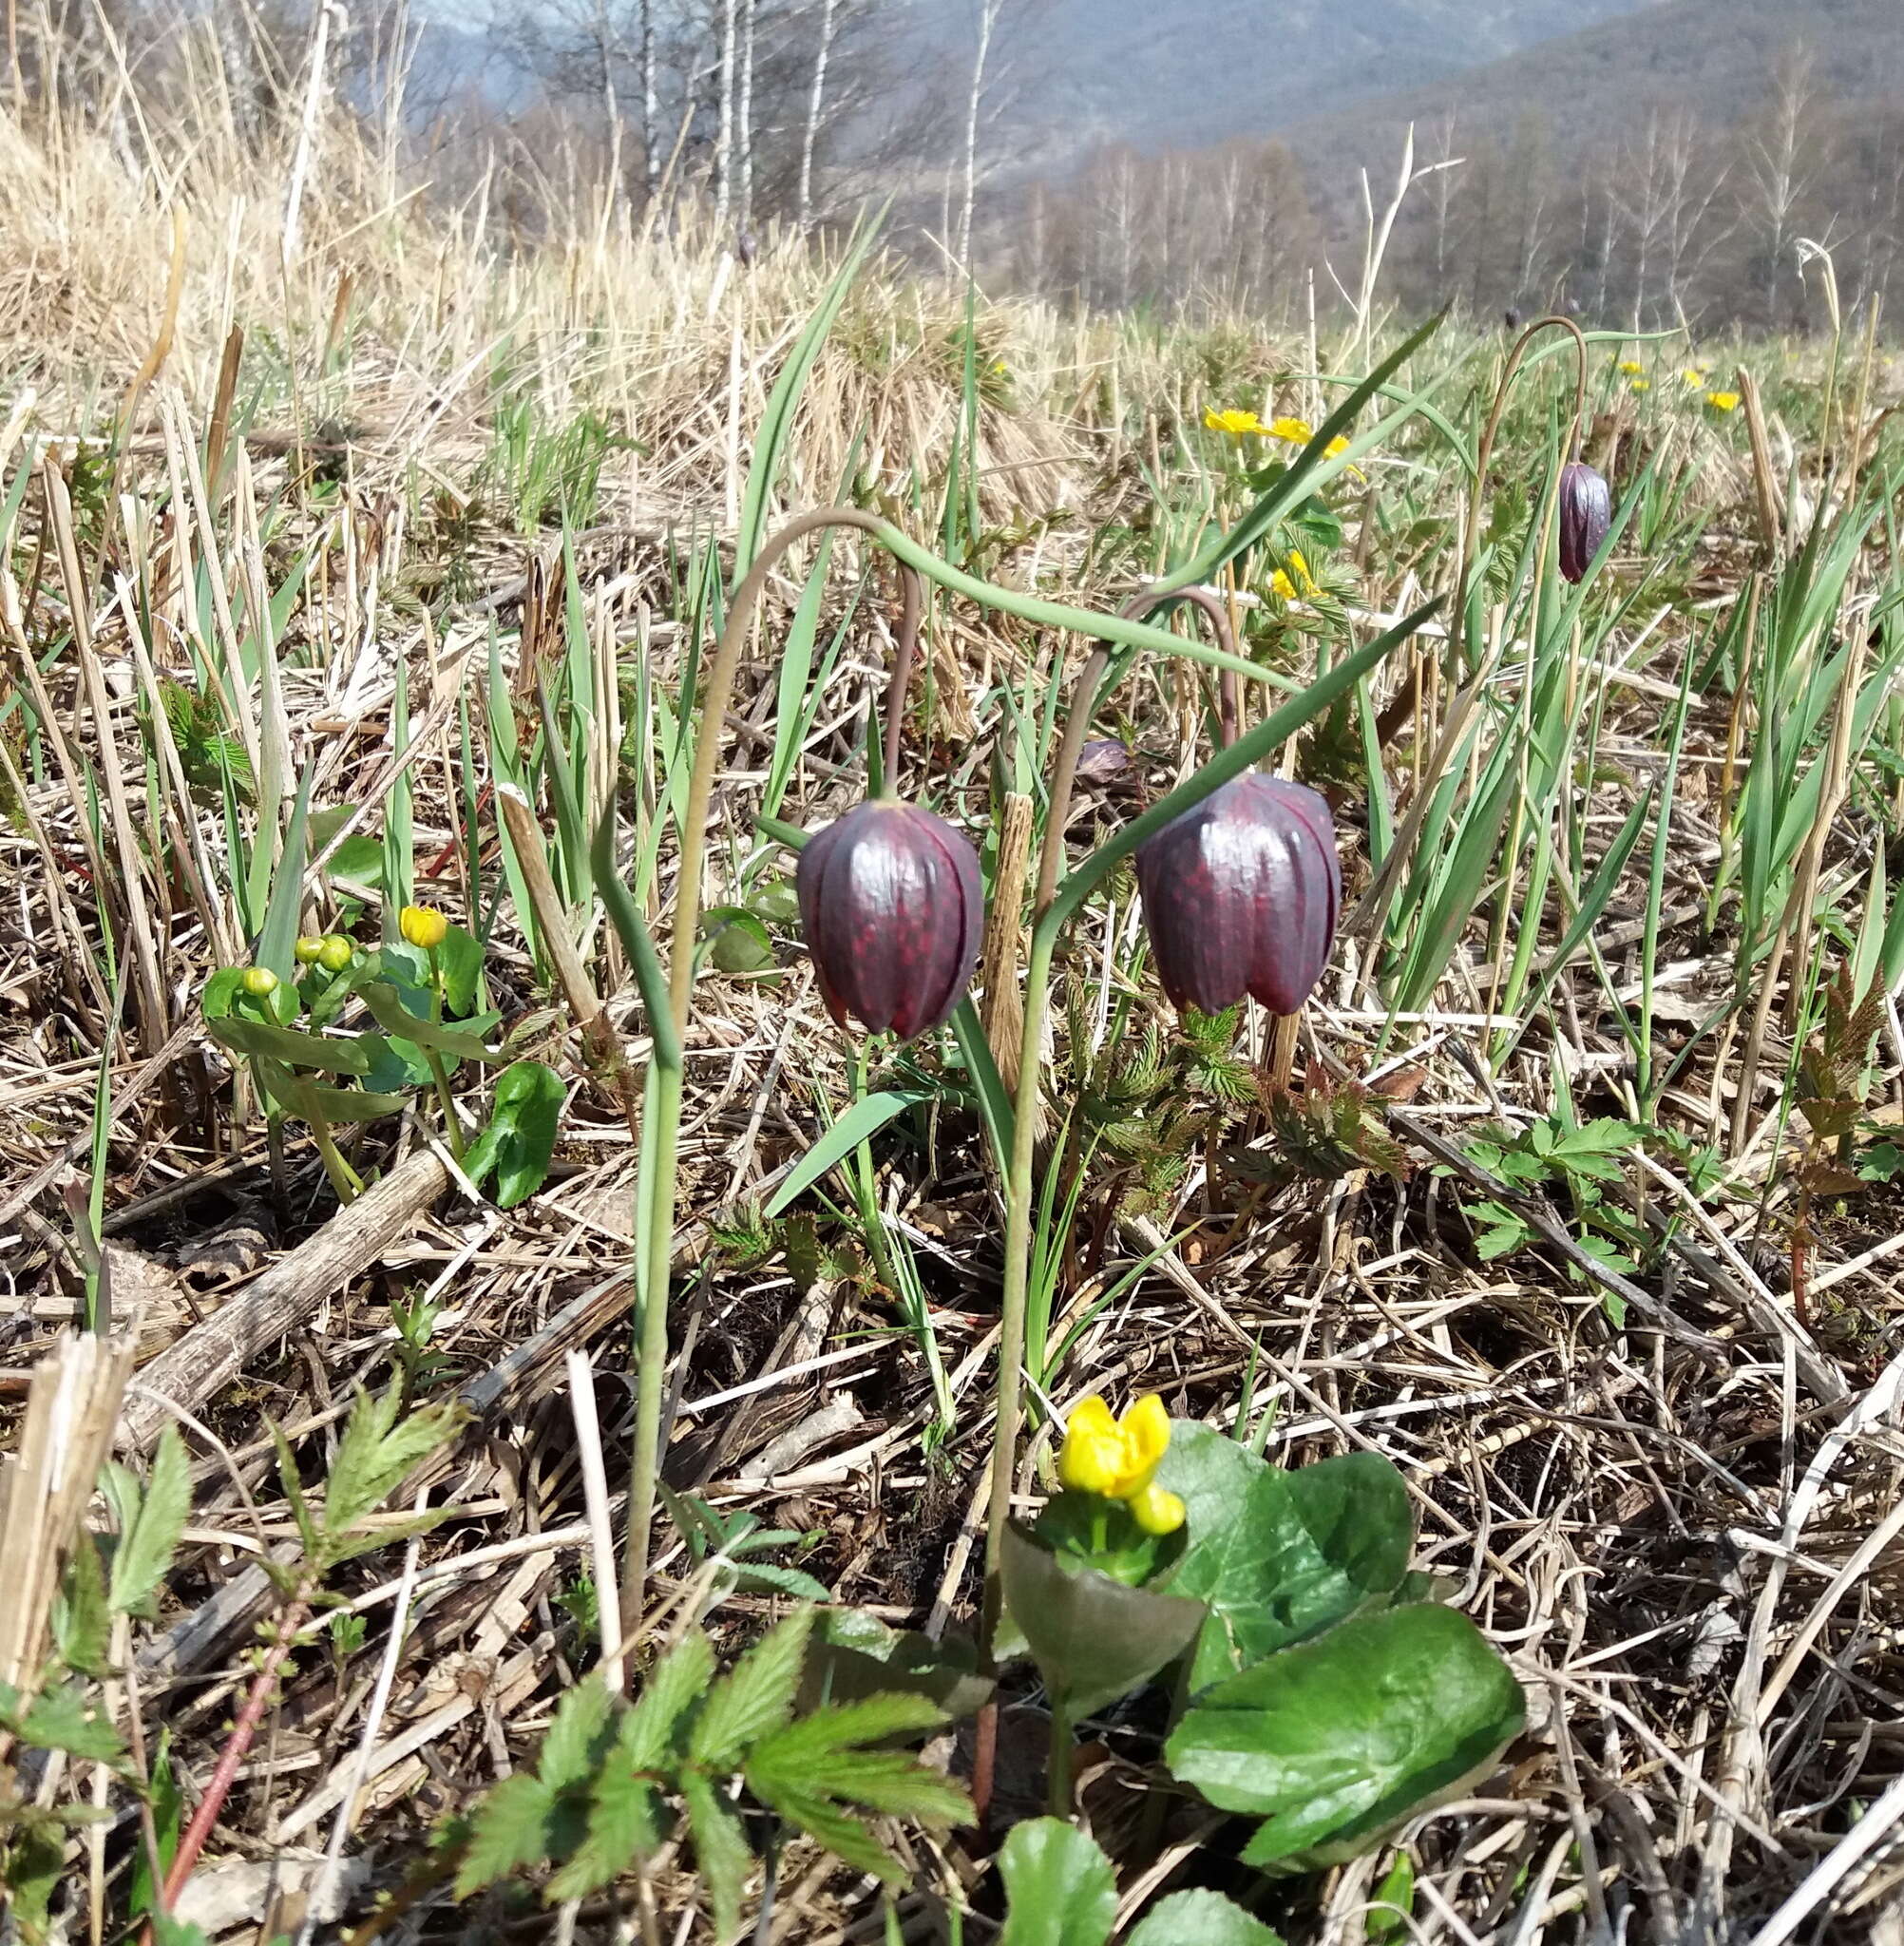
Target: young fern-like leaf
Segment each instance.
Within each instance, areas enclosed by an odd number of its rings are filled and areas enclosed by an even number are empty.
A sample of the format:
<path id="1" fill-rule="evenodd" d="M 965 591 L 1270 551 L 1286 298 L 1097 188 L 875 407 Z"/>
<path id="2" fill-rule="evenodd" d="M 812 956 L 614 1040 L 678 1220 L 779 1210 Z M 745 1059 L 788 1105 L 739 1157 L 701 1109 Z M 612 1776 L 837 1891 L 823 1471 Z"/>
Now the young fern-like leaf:
<path id="1" fill-rule="evenodd" d="M 797 1689 L 814 1613 L 810 1607 L 790 1615 L 741 1658 L 731 1674 L 713 1689 L 690 1734 L 690 1761 L 711 1772 L 725 1773 L 737 1768 L 750 1746 L 789 1722 Z"/>
<path id="2" fill-rule="evenodd" d="M 352 1411 L 327 1482 L 324 1506 L 324 1525 L 327 1535 L 341 1538 L 367 1515 L 379 1509 L 413 1467 L 450 1438 L 465 1418 L 463 1409 L 450 1403 L 418 1406 L 399 1421 L 400 1389 L 392 1385 L 380 1395 L 364 1395 Z"/>

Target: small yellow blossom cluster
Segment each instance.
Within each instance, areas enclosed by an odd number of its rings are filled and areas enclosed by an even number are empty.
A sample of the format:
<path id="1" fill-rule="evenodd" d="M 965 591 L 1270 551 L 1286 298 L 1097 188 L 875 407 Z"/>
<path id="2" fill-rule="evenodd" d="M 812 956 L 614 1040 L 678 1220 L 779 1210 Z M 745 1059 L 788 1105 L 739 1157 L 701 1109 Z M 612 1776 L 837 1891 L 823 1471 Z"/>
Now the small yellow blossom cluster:
<path id="1" fill-rule="evenodd" d="M 1205 410 L 1204 423 L 1207 429 L 1222 432 L 1236 439 L 1251 435 L 1271 438 L 1294 446 L 1306 446 L 1314 436 L 1312 427 L 1304 419 L 1286 415 L 1278 417 L 1266 426 L 1254 411 L 1238 409 L 1209 409 Z M 1349 440 L 1339 434 L 1330 440 L 1324 450 L 1325 457 L 1334 458 L 1346 449 Z"/>
<path id="2" fill-rule="evenodd" d="M 1161 1537 L 1183 1526 L 1187 1511 L 1181 1498 L 1157 1486 L 1154 1478 L 1170 1443 L 1170 1419 L 1159 1396 L 1149 1394 L 1135 1402 L 1121 1419 L 1114 1417 L 1102 1398 L 1092 1394 L 1079 1402 L 1070 1414 L 1057 1463 L 1058 1479 L 1065 1488 L 1124 1502 L 1144 1533 Z"/>
<path id="3" fill-rule="evenodd" d="M 1708 391 L 1705 395 L 1705 404 L 1721 413 L 1729 413 L 1736 410 L 1741 402 L 1741 396 L 1738 392 L 1729 391 Z"/>

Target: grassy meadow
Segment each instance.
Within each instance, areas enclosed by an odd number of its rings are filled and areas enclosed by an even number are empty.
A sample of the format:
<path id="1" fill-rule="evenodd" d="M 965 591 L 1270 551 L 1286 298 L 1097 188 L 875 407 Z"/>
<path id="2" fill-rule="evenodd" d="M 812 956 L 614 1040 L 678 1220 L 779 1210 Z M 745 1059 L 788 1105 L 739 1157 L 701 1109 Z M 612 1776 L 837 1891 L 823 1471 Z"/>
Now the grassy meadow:
<path id="1" fill-rule="evenodd" d="M 190 89 L 0 113 L 0 1838 L 13 1937 L 1085 1941 L 1869 1940 L 1899 1926 L 1897 1667 L 1904 811 L 1904 354 L 1856 320 L 1785 343 L 1418 323 L 1382 307 L 1289 328 L 1241 315 L 1085 317 L 919 274 L 877 234 L 764 234 L 747 264 L 687 198 L 646 212 L 611 193 L 581 150 L 536 157 L 537 195 L 473 155 L 440 172 L 337 110 L 242 143 L 212 59 Z M 1389 1460 L 1411 1591 L 1468 1616 L 1521 1688 L 1513 1735 L 1418 1765 L 1375 1721 L 1342 1765 L 1398 1781 L 1280 1872 L 1239 1856 L 1253 1803 L 1168 1782 L 1192 1667 L 1071 1715 L 1037 1661 L 965 1668 L 988 1701 L 861 1720 L 817 1809 L 758 1754 L 826 1716 L 810 1645 L 984 1636 L 988 1513 L 1036 1514 L 1077 1402 L 1156 1394 L 1271 1481 L 1357 1455 Z M 1334 956 L 1302 1013 L 1178 1017 L 1159 988 L 1128 856 L 1089 864 L 1210 758 L 1220 715 L 1212 615 L 1239 658 L 1249 754 L 1330 800 L 1344 880 Z M 972 839 L 990 904 L 974 1006 L 904 1045 L 828 1018 L 794 905 L 795 849 L 877 783 L 904 561 L 923 575 L 924 620 L 888 784 Z M 1574 428 L 1613 493 L 1612 535 L 1577 584 L 1557 573 L 1555 486 Z M 1056 857 L 1060 927 L 1034 890 L 1074 681 L 1096 639 L 1113 645 Z M 734 1725 L 667 1741 L 719 1667 Z M 1276 1544 L 1353 1582 L 1318 1513 Z M 772 552 L 778 527 L 831 505 L 864 519 Z M 1211 599 L 1114 624 L 1133 595 L 1190 584 Z"/>

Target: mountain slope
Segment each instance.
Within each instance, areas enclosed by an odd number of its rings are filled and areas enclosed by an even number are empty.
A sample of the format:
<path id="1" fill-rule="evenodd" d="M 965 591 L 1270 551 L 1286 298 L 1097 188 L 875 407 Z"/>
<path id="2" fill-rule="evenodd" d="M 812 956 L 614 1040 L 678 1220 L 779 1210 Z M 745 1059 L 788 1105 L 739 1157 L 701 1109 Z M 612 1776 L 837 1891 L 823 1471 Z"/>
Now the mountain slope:
<path id="1" fill-rule="evenodd" d="M 1458 129 L 1490 132 L 1505 141 L 1523 115 L 1542 118 L 1557 153 L 1603 145 L 1655 105 L 1685 105 L 1715 126 L 1747 116 L 1764 98 L 1773 67 L 1797 44 L 1812 57 L 1811 84 L 1818 93 L 1849 102 L 1904 98 L 1904 0 L 1664 0 L 1666 4 L 1526 49 L 1450 78 L 1438 78 L 1361 104 L 1353 115 L 1310 114 L 1284 128 L 1282 137 L 1321 178 L 1399 153 L 1402 132 L 1411 121 L 1419 131 L 1438 128 L 1453 114 Z"/>
<path id="2" fill-rule="evenodd" d="M 1662 0 L 1280 0 L 1273 7 L 1261 0 L 1048 0 L 1003 50 L 1021 79 L 1033 85 L 1020 95 L 1013 120 L 1037 125 L 1048 151 L 1076 152 L 1102 140 L 1151 149 L 1272 134 L 1327 105 L 1329 114 L 1430 76 L 1448 77 L 1595 22 L 1657 8 Z"/>

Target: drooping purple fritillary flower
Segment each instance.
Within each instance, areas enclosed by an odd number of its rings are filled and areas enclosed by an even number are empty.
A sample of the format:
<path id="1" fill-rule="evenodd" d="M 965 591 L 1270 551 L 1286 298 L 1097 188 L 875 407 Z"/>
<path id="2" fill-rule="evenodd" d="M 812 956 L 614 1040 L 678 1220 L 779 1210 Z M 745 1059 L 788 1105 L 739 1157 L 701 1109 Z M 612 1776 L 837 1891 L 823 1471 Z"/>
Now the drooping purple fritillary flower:
<path id="1" fill-rule="evenodd" d="M 823 997 L 837 1022 L 854 1016 L 870 1031 L 889 1030 L 908 1040 L 942 1024 L 962 998 L 976 966 L 983 933 L 983 895 L 980 861 L 970 843 L 943 820 L 923 809 L 884 800 L 863 803 L 809 842 L 799 854 L 795 882 L 803 927 Z"/>
<path id="2" fill-rule="evenodd" d="M 1559 486 L 1559 561 L 1562 577 L 1571 584 L 1581 582 L 1609 532 L 1611 519 L 1610 490 L 1606 480 L 1592 467 L 1577 460 L 1563 467 Z"/>
<path id="3" fill-rule="evenodd" d="M 1147 927 L 1162 985 L 1175 1006 L 1218 1014 L 1249 994 L 1278 1016 L 1296 1013 L 1321 978 L 1332 949 L 1342 895 L 1332 813 L 1324 797 L 1306 786 L 1253 772 L 1234 779 L 1175 819 L 1139 848 L 1134 860 Z"/>

